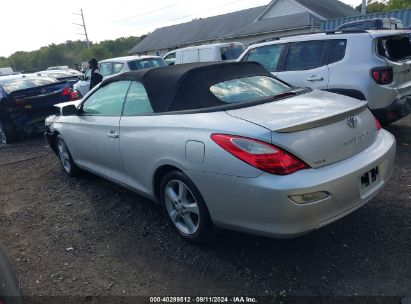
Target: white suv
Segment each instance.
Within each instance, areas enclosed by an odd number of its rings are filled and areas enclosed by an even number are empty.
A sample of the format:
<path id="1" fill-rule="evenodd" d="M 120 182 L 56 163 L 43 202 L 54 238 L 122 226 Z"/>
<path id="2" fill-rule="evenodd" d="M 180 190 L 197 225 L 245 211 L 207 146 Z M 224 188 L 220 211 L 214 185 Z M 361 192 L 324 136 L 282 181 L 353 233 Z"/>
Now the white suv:
<path id="1" fill-rule="evenodd" d="M 158 56 L 126 56 L 122 57 L 114 58 L 103 60 L 98 63 L 100 72 L 104 78 L 105 78 L 125 72 L 135 70 L 165 66 L 166 64 L 162 58 Z M 73 85 L 73 89 L 79 93 L 82 98 L 88 93 L 90 84 L 91 70 L 88 70 L 84 75 L 80 76 L 79 81 Z"/>
<path id="2" fill-rule="evenodd" d="M 257 61 L 273 74 L 284 81 L 296 86 L 325 90 L 368 101 L 368 106 L 382 123 L 388 124 L 405 116 L 411 112 L 411 54 L 410 31 L 388 30 L 370 30 L 366 31 L 336 32 L 317 33 L 283 38 L 267 42 L 252 45 L 239 57 L 238 61 Z"/>

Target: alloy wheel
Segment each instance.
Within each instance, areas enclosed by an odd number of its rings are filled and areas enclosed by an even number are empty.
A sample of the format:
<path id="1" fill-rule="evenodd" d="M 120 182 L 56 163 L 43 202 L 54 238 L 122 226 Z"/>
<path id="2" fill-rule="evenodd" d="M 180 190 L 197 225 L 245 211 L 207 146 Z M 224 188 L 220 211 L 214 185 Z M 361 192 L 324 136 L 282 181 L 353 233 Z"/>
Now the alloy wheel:
<path id="1" fill-rule="evenodd" d="M 172 221 L 179 231 L 187 235 L 195 234 L 199 228 L 200 220 L 200 213 L 198 204 L 192 192 L 186 184 L 179 180 L 170 180 L 164 189 L 166 210 Z"/>
<path id="2" fill-rule="evenodd" d="M 59 157 L 63 166 L 63 167 L 67 173 L 70 173 L 71 169 L 71 162 L 69 153 L 68 149 L 66 145 L 62 139 L 58 139 L 58 151 Z"/>
<path id="3" fill-rule="evenodd" d="M 4 132 L 2 125 L 0 123 L 0 144 L 7 144 L 7 138 L 5 133 Z"/>

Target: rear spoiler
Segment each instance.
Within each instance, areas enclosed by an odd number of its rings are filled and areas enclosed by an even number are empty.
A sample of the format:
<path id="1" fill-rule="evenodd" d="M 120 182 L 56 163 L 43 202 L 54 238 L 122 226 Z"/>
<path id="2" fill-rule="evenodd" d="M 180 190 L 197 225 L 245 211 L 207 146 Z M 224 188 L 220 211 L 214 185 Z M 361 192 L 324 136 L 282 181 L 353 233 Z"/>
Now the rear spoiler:
<path id="1" fill-rule="evenodd" d="M 288 133 L 301 131 L 318 127 L 337 122 L 342 120 L 350 116 L 353 116 L 359 114 L 367 108 L 367 101 L 363 101 L 363 102 L 350 110 L 337 113 L 335 115 L 322 118 L 313 120 L 314 121 L 303 122 L 299 124 L 279 129 L 275 130 L 275 132 L 282 133 Z"/>

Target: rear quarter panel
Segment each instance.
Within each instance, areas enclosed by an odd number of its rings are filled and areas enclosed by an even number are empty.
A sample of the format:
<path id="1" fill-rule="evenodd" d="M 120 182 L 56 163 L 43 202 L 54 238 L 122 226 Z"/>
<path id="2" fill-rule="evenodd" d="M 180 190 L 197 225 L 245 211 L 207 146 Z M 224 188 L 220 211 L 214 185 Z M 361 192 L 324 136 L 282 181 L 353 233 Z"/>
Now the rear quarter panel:
<path id="1" fill-rule="evenodd" d="M 359 91 L 364 95 L 370 109 L 376 109 L 388 106 L 394 101 L 396 97 L 395 84 L 385 85 L 379 85 L 372 79 L 371 72 L 372 68 L 387 66 L 387 62 L 376 54 L 376 44 L 367 33 L 365 38 L 363 34 L 352 34 L 347 41 L 346 55 L 343 60 L 328 65 L 329 71 L 329 80 L 328 89 L 347 89 Z"/>
<path id="2" fill-rule="evenodd" d="M 255 177 L 261 174 L 261 171 L 239 160 L 224 150 L 211 140 L 210 135 L 214 133 L 220 133 L 240 135 L 260 139 L 270 143 L 271 139 L 270 131 L 264 128 L 230 116 L 223 112 L 175 115 L 163 115 L 122 117 L 120 124 L 120 148 L 122 157 L 127 174 L 127 184 L 134 189 L 145 193 L 152 194 L 153 176 L 157 169 L 165 165 L 171 165 L 181 170 L 201 171 L 232 176 Z M 186 156 L 186 145 L 189 140 L 204 144 L 204 159 L 201 163 L 189 161 Z M 202 185 L 196 185 L 201 189 Z"/>

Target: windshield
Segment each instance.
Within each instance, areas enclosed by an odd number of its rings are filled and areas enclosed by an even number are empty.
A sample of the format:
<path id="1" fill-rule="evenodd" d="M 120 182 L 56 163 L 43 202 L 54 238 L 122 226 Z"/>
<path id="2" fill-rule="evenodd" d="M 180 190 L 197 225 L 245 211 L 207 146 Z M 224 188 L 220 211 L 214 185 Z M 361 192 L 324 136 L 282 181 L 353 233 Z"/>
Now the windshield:
<path id="1" fill-rule="evenodd" d="M 235 44 L 224 47 L 222 47 L 220 48 L 221 58 L 223 60 L 234 60 L 238 58 L 244 51 L 245 49 L 243 45 L 237 44 L 233 45 Z"/>
<path id="2" fill-rule="evenodd" d="M 279 94 L 289 91 L 292 88 L 273 78 L 266 76 L 253 76 L 251 77 L 241 78 L 227 81 L 216 84 L 210 87 L 210 90 L 217 98 L 226 103 L 235 103 L 245 101 L 249 101 L 272 97 Z"/>
<path id="3" fill-rule="evenodd" d="M 59 81 L 50 77 L 32 77 L 30 78 L 25 78 L 13 79 L 3 82 L 2 83 L 3 88 L 6 93 L 8 94 L 17 91 L 46 85 L 58 82 Z"/>
<path id="4" fill-rule="evenodd" d="M 137 60 L 128 62 L 128 67 L 129 65 L 130 70 L 136 70 L 150 68 L 165 66 L 166 65 L 164 61 L 160 58 L 148 58 L 150 59 Z"/>

